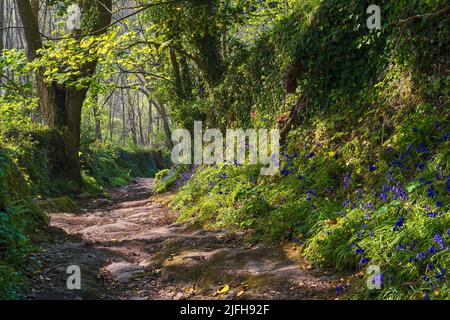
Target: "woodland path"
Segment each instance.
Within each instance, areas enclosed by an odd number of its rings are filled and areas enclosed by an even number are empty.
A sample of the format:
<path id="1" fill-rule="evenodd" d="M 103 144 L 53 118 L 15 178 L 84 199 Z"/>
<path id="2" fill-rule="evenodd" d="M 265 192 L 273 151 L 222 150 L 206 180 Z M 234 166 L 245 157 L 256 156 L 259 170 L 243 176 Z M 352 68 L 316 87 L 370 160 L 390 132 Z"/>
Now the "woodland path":
<path id="1" fill-rule="evenodd" d="M 79 201 L 80 212 L 51 214 L 50 241 L 41 245 L 42 249 L 35 257 L 41 263 L 41 267 L 31 278 L 31 286 L 27 299 L 318 299 L 336 299 L 334 287 L 340 281 L 334 274 L 317 271 L 298 258 L 298 249 L 291 247 L 268 247 L 264 245 L 244 245 L 243 234 L 231 233 L 221 230 L 212 231 L 174 222 L 175 214 L 165 207 L 170 195 L 151 196 L 153 180 L 138 178 L 128 186 L 110 190 L 108 199 L 84 199 Z M 68 290 L 66 284 L 67 276 L 66 270 L 71 264 L 81 267 L 81 290 Z M 226 292 L 218 293 L 226 284 L 230 289 Z"/>

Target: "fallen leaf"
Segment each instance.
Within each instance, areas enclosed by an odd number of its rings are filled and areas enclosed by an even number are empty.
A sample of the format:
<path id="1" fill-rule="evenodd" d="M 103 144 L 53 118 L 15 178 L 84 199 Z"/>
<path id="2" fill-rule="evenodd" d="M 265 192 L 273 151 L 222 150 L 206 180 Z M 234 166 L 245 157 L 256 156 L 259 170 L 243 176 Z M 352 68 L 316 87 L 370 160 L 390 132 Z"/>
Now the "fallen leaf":
<path id="1" fill-rule="evenodd" d="M 187 294 L 191 294 L 194 293 L 194 288 L 184 288 L 184 292 Z"/>
<path id="2" fill-rule="evenodd" d="M 226 294 L 230 289 L 229 285 L 227 283 L 226 285 L 222 287 L 223 288 L 216 293 L 220 294 Z"/>
<path id="3" fill-rule="evenodd" d="M 327 221 L 327 224 L 330 225 L 336 225 L 337 223 L 337 221 L 332 219 L 331 219 Z"/>
<path id="4" fill-rule="evenodd" d="M 238 292 L 236 296 L 237 297 L 238 297 L 242 296 L 245 292 L 246 291 L 242 290 Z"/>

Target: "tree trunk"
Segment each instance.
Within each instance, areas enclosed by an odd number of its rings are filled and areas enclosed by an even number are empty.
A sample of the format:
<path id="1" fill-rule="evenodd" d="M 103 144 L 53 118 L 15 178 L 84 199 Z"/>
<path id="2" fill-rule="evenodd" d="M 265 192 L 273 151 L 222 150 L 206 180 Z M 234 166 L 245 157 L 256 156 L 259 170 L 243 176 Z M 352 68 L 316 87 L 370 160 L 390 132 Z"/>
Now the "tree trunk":
<path id="1" fill-rule="evenodd" d="M 5 25 L 4 17 L 5 7 L 5 0 L 0 0 L 0 57 L 2 54 L 2 52 L 5 47 L 4 44 L 4 40 L 3 33 L 4 35 L 3 29 Z M 3 94 L 3 79 L 4 78 L 0 77 L 0 95 Z"/>
<path id="2" fill-rule="evenodd" d="M 79 90 L 73 89 L 67 89 L 66 112 L 66 122 L 64 127 L 67 131 L 65 136 L 67 140 L 67 155 L 66 159 L 67 163 L 64 167 L 69 178 L 76 183 L 76 186 L 82 190 L 82 180 L 79 154 L 80 146 L 80 135 L 82 106 L 87 94 L 88 89 L 83 89 Z"/>
<path id="3" fill-rule="evenodd" d="M 93 110 L 92 108 L 94 120 L 95 134 L 97 140 L 101 142 L 102 140 L 101 123 L 100 118 L 101 116 L 99 112 L 98 99 L 98 94 L 95 94 L 93 97 L 94 103 Z"/>
<path id="4" fill-rule="evenodd" d="M 153 128 L 153 103 L 149 98 L 149 102 L 148 109 L 149 107 L 148 120 L 148 134 L 147 132 L 148 140 L 148 144 L 151 148 L 152 147 L 153 141 L 152 142 Z"/>
<path id="5" fill-rule="evenodd" d="M 169 53 L 173 71 L 173 73 L 175 81 L 175 92 L 179 99 L 184 99 L 183 86 L 181 75 L 180 67 L 175 51 L 171 48 L 170 47 Z"/>
<path id="6" fill-rule="evenodd" d="M 4 24 L 5 26 L 4 20 L 5 14 L 4 16 L 5 8 L 5 0 L 0 0 L 0 55 L 1 53 L 5 47 L 4 44 L 3 33 Z M 0 78 L 0 82 L 1 84 L 1 80 Z"/>
<path id="7" fill-rule="evenodd" d="M 201 63 L 199 66 L 208 85 L 212 88 L 219 84 L 225 72 L 225 65 L 223 57 L 221 54 L 220 43 L 221 43 L 220 39 L 221 35 L 217 25 L 217 21 L 215 20 L 216 12 L 216 5 L 214 0 L 202 0 L 201 3 L 205 6 L 206 16 L 202 26 L 204 32 L 200 34 L 193 39 L 200 56 Z M 197 5 L 199 1 L 192 1 Z"/>
<path id="8" fill-rule="evenodd" d="M 140 105 L 140 100 L 139 98 L 137 106 L 138 116 L 138 122 L 139 134 L 140 144 L 142 147 L 145 143 L 144 138 L 143 128 L 142 119 L 142 111 Z"/>
<path id="9" fill-rule="evenodd" d="M 173 149 L 173 144 L 171 135 L 172 135 L 168 118 L 165 106 L 163 104 L 159 104 L 155 103 L 155 106 L 162 120 L 163 129 L 165 134 L 166 140 L 166 144 L 169 149 Z"/>
<path id="10" fill-rule="evenodd" d="M 82 106 L 87 94 L 88 88 L 78 89 L 58 86 L 54 84 L 50 87 L 45 84 L 39 71 L 37 79 L 40 101 L 45 118 L 49 126 L 53 129 L 57 137 L 51 139 L 49 148 L 52 165 L 52 173 L 58 178 L 64 178 L 70 180 L 71 191 L 78 193 L 82 191 L 82 182 L 79 153 L 80 145 L 80 138 L 81 116 Z M 32 6 L 29 0 L 16 0 L 16 4 L 23 27 L 27 46 L 27 57 L 31 61 L 37 58 L 37 50 L 43 47 L 42 41 L 40 35 L 37 17 L 34 13 L 36 6 Z M 111 21 L 112 0 L 99 0 L 97 4 L 98 16 L 96 20 L 97 22 L 92 31 L 95 36 L 103 34 Z M 89 76 L 93 76 L 97 64 L 96 60 L 84 63 L 81 67 L 82 73 Z M 35 5 L 37 1 L 32 1 Z"/>
<path id="11" fill-rule="evenodd" d="M 201 56 L 202 62 L 200 66 L 199 66 L 206 81 L 211 88 L 215 87 L 221 81 L 225 71 L 225 67 L 223 59 L 220 53 L 220 48 L 218 36 L 206 34 L 200 38 L 196 39 L 195 42 L 197 48 Z"/>
<path id="12" fill-rule="evenodd" d="M 180 62 L 182 75 L 183 89 L 184 93 L 184 97 L 187 99 L 191 99 L 192 97 L 192 89 L 193 87 L 191 73 L 186 57 L 182 55 L 180 58 Z"/>

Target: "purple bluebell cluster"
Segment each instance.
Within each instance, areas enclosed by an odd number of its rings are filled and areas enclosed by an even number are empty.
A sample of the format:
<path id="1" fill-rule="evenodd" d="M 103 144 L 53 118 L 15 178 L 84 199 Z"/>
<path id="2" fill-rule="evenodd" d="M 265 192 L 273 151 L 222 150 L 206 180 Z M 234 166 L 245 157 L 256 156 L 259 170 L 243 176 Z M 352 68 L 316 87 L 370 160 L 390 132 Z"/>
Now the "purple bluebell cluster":
<path id="1" fill-rule="evenodd" d="M 396 222 L 393 228 L 393 231 L 397 231 L 403 226 L 404 222 L 404 220 L 405 220 L 403 216 L 400 216 L 400 217 Z"/>
<path id="2" fill-rule="evenodd" d="M 425 207 L 425 216 L 430 219 L 441 217 L 446 207 L 446 197 L 450 191 L 450 176 L 445 174 L 444 164 L 440 164 L 433 174 L 431 162 L 432 156 L 431 151 L 437 141 L 439 143 L 450 140 L 450 133 L 446 133 L 440 137 L 423 138 L 422 134 L 426 132 L 423 126 L 412 128 L 412 132 L 415 136 L 405 150 L 388 147 L 387 152 L 382 156 L 388 158 L 388 168 L 382 173 L 383 164 L 373 159 L 366 167 L 370 174 L 369 179 L 377 181 L 380 177 L 383 182 L 373 192 L 369 190 L 367 185 L 353 168 L 340 177 L 341 181 L 339 188 L 346 196 L 341 203 L 340 215 L 347 219 L 349 211 L 356 208 L 361 208 L 365 214 L 360 227 L 353 231 L 354 237 L 358 239 L 364 236 L 374 236 L 374 232 L 371 228 L 373 216 L 377 213 L 376 209 L 380 206 L 389 208 L 394 205 L 398 208 L 392 227 L 392 232 L 398 232 L 401 237 L 407 232 L 405 225 L 408 221 L 410 206 L 405 208 L 403 204 L 409 201 L 412 194 L 417 192 L 433 202 Z M 411 262 L 422 266 L 427 263 L 426 272 L 430 274 L 421 275 L 426 279 L 443 279 L 445 275 L 445 269 L 433 266 L 429 262 L 431 258 L 446 248 L 446 236 L 450 236 L 450 229 L 445 233 L 441 233 L 434 236 L 432 245 L 421 240 L 421 246 L 416 240 L 412 242 L 399 242 L 394 249 L 405 253 Z M 315 200 L 324 195 L 333 195 L 338 185 L 316 187 L 316 190 L 308 189 L 307 183 L 312 180 L 308 173 L 299 176 L 298 169 L 294 163 L 294 159 L 299 157 L 299 154 L 285 155 L 285 164 L 281 172 L 282 176 L 296 175 L 297 180 L 302 181 L 302 190 L 306 190 L 306 201 L 311 203 L 312 207 L 316 209 Z M 357 255 L 361 266 L 365 265 L 371 261 L 365 248 L 355 243 L 352 247 L 353 254 Z M 409 186 L 405 178 L 415 174 L 419 175 L 421 184 L 413 180 Z M 303 159 L 311 159 L 317 156 L 315 151 L 302 155 Z M 442 130 L 441 124 L 435 123 L 434 130 Z M 332 235 L 333 231 L 332 227 L 327 230 L 327 234 Z M 385 276 L 381 276 L 376 282 L 383 282 Z M 342 292 L 342 288 L 337 286 L 336 292 Z M 372 201 L 364 201 L 365 197 L 372 198 Z M 383 214 L 388 214 L 389 210 L 382 210 Z M 441 189 L 445 182 L 445 190 Z"/>

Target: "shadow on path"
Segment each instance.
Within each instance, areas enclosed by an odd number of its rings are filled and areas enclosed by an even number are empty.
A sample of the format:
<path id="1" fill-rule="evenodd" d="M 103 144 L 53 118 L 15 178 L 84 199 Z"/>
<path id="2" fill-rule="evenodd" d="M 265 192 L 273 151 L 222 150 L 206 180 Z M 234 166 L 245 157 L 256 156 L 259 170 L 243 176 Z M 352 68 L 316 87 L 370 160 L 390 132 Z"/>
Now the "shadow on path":
<path id="1" fill-rule="evenodd" d="M 81 213 L 51 213 L 51 234 L 54 242 L 45 244 L 36 258 L 42 262 L 42 268 L 31 279 L 31 290 L 27 297 L 31 299 L 240 299 L 333 299 L 336 277 L 331 273 L 327 274 L 312 270 L 304 261 L 297 259 L 295 248 L 270 247 L 263 245 L 245 246 L 243 240 L 244 234 L 222 230 L 211 231 L 174 223 L 175 215 L 162 204 L 159 197 L 150 197 L 153 179 L 136 179 L 134 183 L 125 187 L 111 190 L 109 199 L 80 199 Z M 66 270 L 69 265 L 79 265 L 82 273 L 82 290 L 68 290 L 66 284 L 67 277 Z M 230 288 L 227 292 L 217 293 L 225 284 Z"/>

